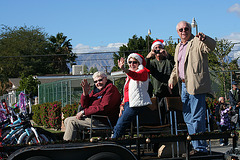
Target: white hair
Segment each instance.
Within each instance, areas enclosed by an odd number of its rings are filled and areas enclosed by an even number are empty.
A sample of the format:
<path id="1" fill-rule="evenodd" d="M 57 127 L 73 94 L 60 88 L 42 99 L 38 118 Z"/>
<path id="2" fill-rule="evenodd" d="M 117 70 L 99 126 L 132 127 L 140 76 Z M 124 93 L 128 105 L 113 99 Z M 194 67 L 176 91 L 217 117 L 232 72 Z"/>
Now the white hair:
<path id="1" fill-rule="evenodd" d="M 102 77 L 102 78 L 106 77 L 107 79 L 107 76 L 104 72 L 100 71 L 98 71 L 94 73 L 92 77 L 94 79 L 98 77 Z"/>
<path id="2" fill-rule="evenodd" d="M 191 24 L 189 22 L 185 21 L 181 21 L 177 24 L 176 29 L 178 32 L 178 27 L 180 23 L 186 23 L 190 30 L 191 30 Z"/>

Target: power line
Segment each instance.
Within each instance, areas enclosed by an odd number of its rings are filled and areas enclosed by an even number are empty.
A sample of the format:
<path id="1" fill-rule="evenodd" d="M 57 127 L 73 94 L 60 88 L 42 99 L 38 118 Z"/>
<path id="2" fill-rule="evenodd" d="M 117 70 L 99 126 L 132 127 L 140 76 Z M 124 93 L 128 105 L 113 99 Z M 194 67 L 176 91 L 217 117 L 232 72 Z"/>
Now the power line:
<path id="1" fill-rule="evenodd" d="M 147 52 L 147 50 L 133 50 L 129 51 L 111 51 L 95 52 L 90 52 L 92 53 L 86 52 L 84 53 L 80 52 L 76 52 L 72 54 L 76 54 L 76 56 L 87 54 L 110 54 L 122 52 L 128 53 L 141 52 Z M 22 58 L 37 57 L 44 57 L 59 56 L 70 56 L 70 54 L 47 54 L 45 55 L 28 55 L 12 56 L 0 56 L 0 58 Z M 234 42 L 236 43 L 231 43 L 234 44 L 240 44 L 240 42 Z M 240 51 L 240 49 L 238 50 L 230 50 L 233 51 Z M 172 38 L 175 39 L 180 39 L 178 38 Z"/>
<path id="2" fill-rule="evenodd" d="M 113 61 L 113 58 L 108 58 L 104 59 L 93 59 L 79 60 L 75 60 L 76 62 L 80 62 L 95 61 L 104 61 L 102 60 L 107 61 Z M 0 64 L 14 64 L 17 62 L 2 61 L 0 61 Z M 38 63 L 56 63 L 60 61 L 42 61 L 40 62 L 35 62 Z M 19 61 L 16 63 L 24 63 L 25 64 L 30 63 L 34 63 L 31 61 Z M 68 61 L 67 63 L 69 63 Z"/>

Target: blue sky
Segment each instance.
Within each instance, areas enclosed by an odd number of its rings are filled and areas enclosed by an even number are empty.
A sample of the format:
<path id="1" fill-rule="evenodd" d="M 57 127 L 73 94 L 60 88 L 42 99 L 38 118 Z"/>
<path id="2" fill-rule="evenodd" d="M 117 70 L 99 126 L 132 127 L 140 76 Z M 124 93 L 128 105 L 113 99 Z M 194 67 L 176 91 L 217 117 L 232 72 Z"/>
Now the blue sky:
<path id="1" fill-rule="evenodd" d="M 117 51 L 119 46 L 127 42 L 134 35 L 146 37 L 149 28 L 152 32 L 151 37 L 167 40 L 171 35 L 174 38 L 178 38 L 176 31 L 176 25 L 179 21 L 184 20 L 191 22 L 194 16 L 198 24 L 198 30 L 214 38 L 216 37 L 219 39 L 223 38 L 228 39 L 234 42 L 240 42 L 240 0 L 203 0 L 199 1 L 193 0 L 132 0 L 48 0 L 1 0 L 0 23 L 10 27 L 27 25 L 28 26 L 36 26 L 44 28 L 44 31 L 50 35 L 55 35 L 59 32 L 63 32 L 71 41 L 74 48 L 77 53 L 108 51 Z M 239 51 L 234 54 L 238 55 Z"/>

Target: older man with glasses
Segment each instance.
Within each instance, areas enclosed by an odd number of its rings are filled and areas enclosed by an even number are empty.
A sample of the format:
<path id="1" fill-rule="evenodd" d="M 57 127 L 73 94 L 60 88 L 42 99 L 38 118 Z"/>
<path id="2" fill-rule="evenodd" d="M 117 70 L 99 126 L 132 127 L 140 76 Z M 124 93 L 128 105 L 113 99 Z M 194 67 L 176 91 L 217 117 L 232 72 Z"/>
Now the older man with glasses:
<path id="1" fill-rule="evenodd" d="M 206 128 L 205 120 L 206 116 L 206 108 L 205 97 L 207 93 L 211 93 L 211 84 L 209 72 L 208 67 L 208 53 L 214 50 L 217 42 L 213 39 L 200 32 L 195 37 L 191 32 L 191 26 L 187 21 L 182 21 L 177 24 L 176 29 L 181 41 L 176 47 L 174 59 L 175 63 L 174 68 L 171 74 L 170 78 L 168 82 L 169 89 L 172 89 L 174 85 L 179 84 L 179 88 L 181 91 L 181 99 L 183 103 L 183 116 L 188 128 L 188 133 L 191 135 L 196 133 L 200 133 L 205 132 Z M 200 155 L 208 153 L 206 147 L 207 147 L 206 140 L 196 140 L 192 142 L 193 149 L 190 153 L 190 155 Z M 186 154 L 182 155 L 186 157 Z"/>
<path id="2" fill-rule="evenodd" d="M 82 80 L 81 84 L 83 92 L 81 96 L 81 107 L 82 105 L 81 111 L 76 114 L 76 116 L 69 117 L 65 119 L 64 124 L 66 129 L 64 135 L 63 139 L 67 141 L 76 139 L 77 137 L 77 132 L 81 131 L 82 130 L 86 127 L 90 127 L 91 123 L 91 115 L 101 115 L 108 116 L 109 119 L 112 125 L 115 125 L 117 121 L 119 112 L 119 108 L 121 101 L 121 95 L 118 90 L 113 84 L 110 80 L 107 79 L 107 75 L 103 72 L 98 71 L 93 74 L 94 87 L 90 94 L 89 93 L 90 89 L 90 85 L 86 79 Z M 94 127 L 98 126 L 102 126 L 108 124 L 108 122 L 103 119 L 94 119 L 93 121 L 93 125 Z"/>

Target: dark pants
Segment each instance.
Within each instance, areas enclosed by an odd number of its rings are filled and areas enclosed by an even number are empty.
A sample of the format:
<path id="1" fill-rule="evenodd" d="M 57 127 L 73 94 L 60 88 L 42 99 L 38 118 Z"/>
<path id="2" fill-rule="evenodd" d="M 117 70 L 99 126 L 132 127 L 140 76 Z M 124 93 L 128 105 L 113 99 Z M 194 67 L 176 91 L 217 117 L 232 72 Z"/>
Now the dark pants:
<path id="1" fill-rule="evenodd" d="M 223 138 L 225 139 L 220 139 L 220 144 L 224 143 L 224 145 L 228 145 L 228 138 Z M 220 126 L 221 132 L 224 132 L 228 130 L 228 126 L 222 125 Z"/>

